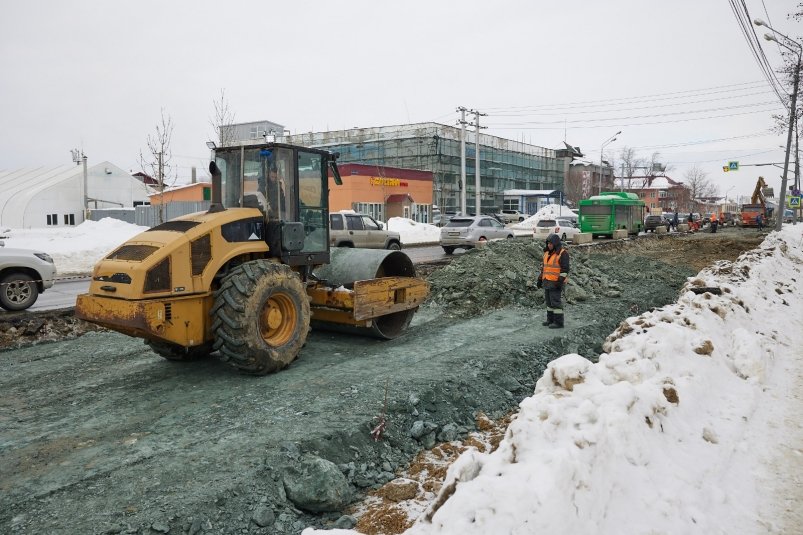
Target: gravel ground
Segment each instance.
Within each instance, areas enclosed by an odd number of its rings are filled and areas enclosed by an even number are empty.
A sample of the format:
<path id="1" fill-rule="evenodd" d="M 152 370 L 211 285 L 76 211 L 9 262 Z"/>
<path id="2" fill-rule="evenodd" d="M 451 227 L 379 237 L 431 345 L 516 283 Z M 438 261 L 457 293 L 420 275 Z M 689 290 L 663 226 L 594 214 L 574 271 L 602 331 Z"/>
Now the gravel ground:
<path id="1" fill-rule="evenodd" d="M 532 283 L 540 249 L 530 240 L 499 243 L 455 258 L 445 267 L 431 271 L 432 299 L 419 311 L 407 335 L 390 342 L 314 331 L 298 360 L 283 372 L 265 377 L 246 377 L 214 359 L 191 363 L 168 362 L 151 353 L 140 340 L 97 330 L 72 339 L 31 345 L 40 335 L 23 335 L 22 323 L 11 329 L 0 325 L 2 347 L 14 347 L 0 353 L 5 372 L 0 380 L 0 533 L 298 533 L 307 525 L 350 527 L 356 519 L 342 513 L 356 498 L 394 478 L 424 448 L 474 432 L 480 413 L 500 419 L 529 394 L 549 360 L 571 351 L 593 359 L 607 335 L 629 314 L 675 301 L 679 287 L 703 265 L 720 258 L 732 259 L 759 242 L 756 233 L 737 232 L 649 238 L 571 249 L 573 268 L 567 298 L 567 328 L 558 332 L 542 328 L 543 299 Z M 47 319 L 37 332 L 62 332 L 67 339 L 83 332 L 67 315 Z"/>

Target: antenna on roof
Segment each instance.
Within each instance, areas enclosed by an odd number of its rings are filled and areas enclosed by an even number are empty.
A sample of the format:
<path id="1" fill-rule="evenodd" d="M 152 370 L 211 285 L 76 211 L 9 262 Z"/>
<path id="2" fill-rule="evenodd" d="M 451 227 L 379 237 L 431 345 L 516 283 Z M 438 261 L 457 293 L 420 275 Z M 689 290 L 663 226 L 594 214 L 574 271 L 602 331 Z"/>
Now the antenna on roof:
<path id="1" fill-rule="evenodd" d="M 72 159 L 75 164 L 76 162 L 76 165 L 80 165 L 82 161 L 81 152 L 77 149 L 71 149 L 70 151 L 72 155 Z"/>

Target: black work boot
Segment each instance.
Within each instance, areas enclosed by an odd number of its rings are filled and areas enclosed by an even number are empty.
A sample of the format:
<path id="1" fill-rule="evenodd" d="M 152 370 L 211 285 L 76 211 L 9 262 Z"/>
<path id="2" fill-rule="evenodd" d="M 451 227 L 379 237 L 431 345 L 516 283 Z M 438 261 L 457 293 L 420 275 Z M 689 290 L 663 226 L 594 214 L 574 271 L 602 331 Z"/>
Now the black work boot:
<path id="1" fill-rule="evenodd" d="M 548 326 L 552 329 L 557 328 L 563 328 L 564 326 L 564 316 L 561 312 L 561 314 L 554 314 L 554 322 Z"/>
<path id="2" fill-rule="evenodd" d="M 544 326 L 550 326 L 554 321 L 554 314 L 551 310 L 547 312 L 547 317 L 546 321 L 542 322 L 543 327 Z"/>

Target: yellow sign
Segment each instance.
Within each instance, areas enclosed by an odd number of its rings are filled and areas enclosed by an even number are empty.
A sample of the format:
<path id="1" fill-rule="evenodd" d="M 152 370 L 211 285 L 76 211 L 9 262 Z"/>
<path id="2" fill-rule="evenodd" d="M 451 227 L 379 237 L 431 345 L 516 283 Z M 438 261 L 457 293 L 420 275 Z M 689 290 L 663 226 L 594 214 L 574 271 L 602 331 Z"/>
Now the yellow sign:
<path id="1" fill-rule="evenodd" d="M 398 186 L 402 185 L 400 179 L 394 178 L 370 177 L 369 181 L 371 186 Z"/>
<path id="2" fill-rule="evenodd" d="M 725 172 L 729 172 L 730 170 L 729 166 L 725 165 L 727 166 L 723 166 L 723 171 Z"/>

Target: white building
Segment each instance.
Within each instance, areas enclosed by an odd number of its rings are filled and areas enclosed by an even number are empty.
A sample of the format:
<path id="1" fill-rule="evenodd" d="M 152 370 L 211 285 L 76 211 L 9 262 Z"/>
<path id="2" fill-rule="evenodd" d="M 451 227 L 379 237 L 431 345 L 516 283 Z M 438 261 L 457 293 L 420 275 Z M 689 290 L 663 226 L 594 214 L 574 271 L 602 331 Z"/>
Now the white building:
<path id="1" fill-rule="evenodd" d="M 53 168 L 34 168 L 0 171 L 0 226 L 7 228 L 31 228 L 53 226 L 78 225 L 84 221 L 84 184 L 83 165 L 65 165 Z M 147 187 L 129 173 L 107 161 L 87 168 L 87 199 L 89 208 L 133 208 L 135 204 L 148 203 Z"/>

